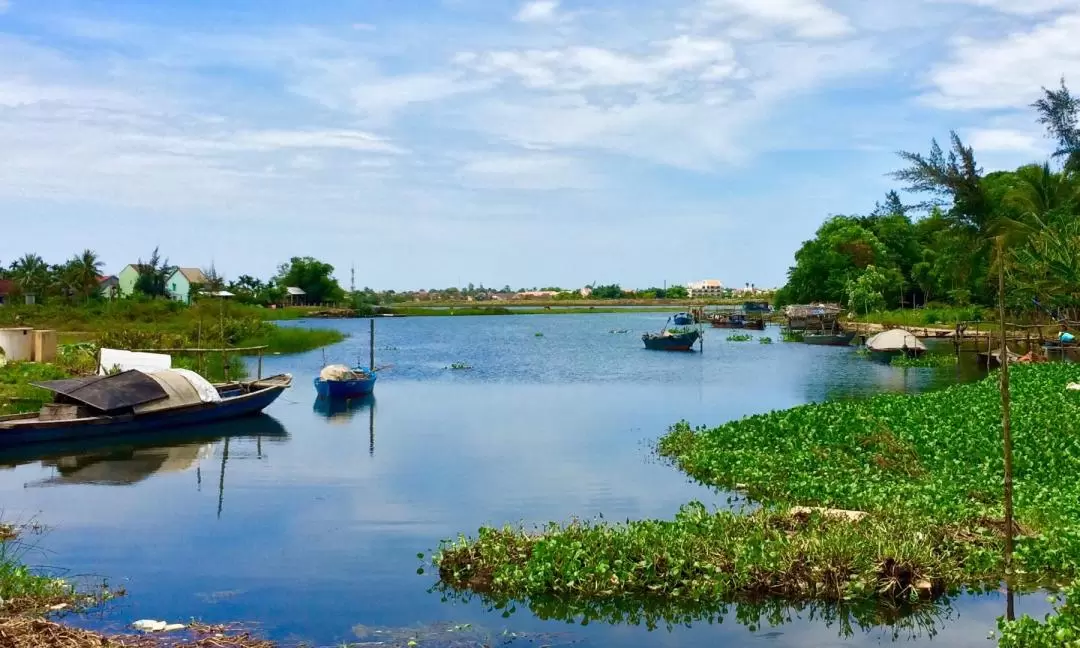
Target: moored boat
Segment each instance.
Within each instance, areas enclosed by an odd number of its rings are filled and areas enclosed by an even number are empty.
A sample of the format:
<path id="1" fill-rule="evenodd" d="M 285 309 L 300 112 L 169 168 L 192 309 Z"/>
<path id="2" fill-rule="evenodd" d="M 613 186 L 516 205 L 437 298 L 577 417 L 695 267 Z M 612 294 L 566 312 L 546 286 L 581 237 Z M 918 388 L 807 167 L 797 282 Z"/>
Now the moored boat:
<path id="1" fill-rule="evenodd" d="M 849 332 L 838 331 L 840 332 L 804 332 L 800 341 L 812 345 L 835 346 L 849 346 L 856 335 L 855 331 Z"/>
<path id="2" fill-rule="evenodd" d="M 167 369 L 147 373 L 132 369 L 120 373 L 33 383 L 33 385 L 54 392 L 54 402 L 45 404 L 39 412 L 0 417 L 0 447 L 22 444 L 145 433 L 172 427 L 210 423 L 258 413 L 275 401 L 292 382 L 292 376 L 284 374 L 257 380 L 213 385 L 196 373 L 180 369 Z"/>
<path id="3" fill-rule="evenodd" d="M 709 320 L 712 328 L 744 328 L 746 325 L 745 317 L 741 314 L 716 314 Z"/>
<path id="4" fill-rule="evenodd" d="M 676 331 L 668 330 L 661 333 L 647 333 L 642 336 L 642 339 L 646 348 L 652 350 L 675 351 L 690 351 L 700 337 L 700 332 L 696 330 L 693 329 L 684 331 Z"/>
<path id="5" fill-rule="evenodd" d="M 358 367 L 350 368 L 343 365 L 330 365 L 322 369 L 319 376 L 313 380 L 318 396 L 325 399 L 350 399 L 369 395 L 373 392 L 377 377 L 375 370 L 366 370 Z"/>
<path id="6" fill-rule="evenodd" d="M 872 359 L 884 362 L 890 362 L 895 356 L 904 355 L 911 357 L 918 357 L 926 352 L 926 346 L 915 335 L 903 329 L 894 329 L 876 334 L 867 340 L 866 345 Z"/>
<path id="7" fill-rule="evenodd" d="M 672 319 L 673 323 L 677 326 L 689 326 L 695 324 L 695 318 L 690 313 L 682 312 L 674 315 Z"/>

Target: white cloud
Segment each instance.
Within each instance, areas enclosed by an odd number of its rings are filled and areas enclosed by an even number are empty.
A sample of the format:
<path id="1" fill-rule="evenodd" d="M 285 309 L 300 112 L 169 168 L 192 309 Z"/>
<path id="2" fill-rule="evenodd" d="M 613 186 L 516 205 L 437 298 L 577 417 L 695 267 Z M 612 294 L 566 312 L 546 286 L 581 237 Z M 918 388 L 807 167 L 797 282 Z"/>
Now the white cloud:
<path id="1" fill-rule="evenodd" d="M 937 0 L 937 2 L 945 2 L 957 4 L 966 4 L 984 8 L 988 8 L 1003 13 L 1015 15 L 1030 16 L 1068 9 L 1076 7 L 1076 0 Z"/>
<path id="2" fill-rule="evenodd" d="M 951 59 L 931 71 L 930 81 L 934 89 L 923 98 L 930 104 L 942 108 L 963 110 L 978 109 L 1024 108 L 1039 96 L 1038 86 L 1055 87 L 1061 77 L 1080 78 L 1080 13 L 1071 13 L 1023 31 L 1016 31 L 1001 39 L 980 40 L 965 38 L 954 40 Z"/>
<path id="3" fill-rule="evenodd" d="M 522 5 L 514 19 L 519 22 L 556 22 L 558 19 L 557 11 L 561 2 L 557 0 L 532 0 Z"/>
<path id="4" fill-rule="evenodd" d="M 729 77 L 737 73 L 734 50 L 727 42 L 681 35 L 669 40 L 653 43 L 649 54 L 637 55 L 591 46 L 576 46 L 554 50 L 495 51 L 479 55 L 469 53 L 455 57 L 457 62 L 466 64 L 479 74 L 500 77 L 515 77 L 529 88 L 571 91 L 601 87 L 628 86 L 648 86 L 672 81 L 677 75 L 686 74 L 711 81 Z"/>
<path id="5" fill-rule="evenodd" d="M 463 181 L 472 186 L 488 188 L 526 189 L 585 189 L 594 187 L 597 181 L 595 175 L 583 164 L 574 157 L 533 153 L 529 154 L 502 154 L 477 157 L 466 162 L 459 169 Z"/>
<path id="6" fill-rule="evenodd" d="M 739 34 L 752 38 L 777 29 L 789 31 L 799 38 L 824 39 L 840 37 L 852 33 L 853 28 L 848 18 L 817 0 L 706 0 L 701 13 L 701 18 L 708 21 L 733 23 L 739 26 Z"/>
<path id="7" fill-rule="evenodd" d="M 1002 128 L 978 128 L 970 131 L 965 142 L 977 152 L 1019 152 L 1026 153 L 1039 151 L 1045 147 L 1037 134 L 1018 130 Z"/>

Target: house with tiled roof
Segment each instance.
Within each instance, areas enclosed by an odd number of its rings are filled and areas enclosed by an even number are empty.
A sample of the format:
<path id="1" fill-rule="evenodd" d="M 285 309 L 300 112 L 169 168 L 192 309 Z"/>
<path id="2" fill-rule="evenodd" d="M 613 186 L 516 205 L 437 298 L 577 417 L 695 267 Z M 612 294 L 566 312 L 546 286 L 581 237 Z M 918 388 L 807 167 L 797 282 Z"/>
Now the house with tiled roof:
<path id="1" fill-rule="evenodd" d="M 207 283 L 207 279 L 203 271 L 197 268 L 181 268 L 176 269 L 166 280 L 166 290 L 171 299 L 185 303 L 190 303 L 192 295 L 197 291 L 198 287 Z"/>

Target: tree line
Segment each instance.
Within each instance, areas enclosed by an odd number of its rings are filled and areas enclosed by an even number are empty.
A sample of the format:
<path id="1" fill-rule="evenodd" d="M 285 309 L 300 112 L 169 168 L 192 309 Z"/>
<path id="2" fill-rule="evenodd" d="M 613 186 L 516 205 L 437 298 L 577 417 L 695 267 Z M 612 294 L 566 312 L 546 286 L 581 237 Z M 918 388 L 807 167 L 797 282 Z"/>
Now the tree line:
<path id="1" fill-rule="evenodd" d="M 1058 146 L 1049 160 L 1021 166 L 1014 170 L 985 173 L 977 163 L 975 151 L 952 131 L 947 149 L 933 139 L 927 153 L 902 151 L 897 154 L 907 165 L 891 174 L 905 194 L 916 198 L 906 205 L 898 191 L 892 191 L 867 215 L 833 215 L 798 250 L 786 284 L 777 294 L 778 305 L 824 301 L 845 304 L 851 311 L 866 312 L 938 302 L 954 305 L 994 305 L 997 301 L 997 263 L 1003 263 L 1007 274 L 1007 306 L 1014 311 L 1036 310 L 1074 318 L 1080 311 L 1080 100 L 1071 94 L 1063 78 L 1058 89 L 1042 88 L 1042 95 L 1031 104 L 1037 121 Z"/>

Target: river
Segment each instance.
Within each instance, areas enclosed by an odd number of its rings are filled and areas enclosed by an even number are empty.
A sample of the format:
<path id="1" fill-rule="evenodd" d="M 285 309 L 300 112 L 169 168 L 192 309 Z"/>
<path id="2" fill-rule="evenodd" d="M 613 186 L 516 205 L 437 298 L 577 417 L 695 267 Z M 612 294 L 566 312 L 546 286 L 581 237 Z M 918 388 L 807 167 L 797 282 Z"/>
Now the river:
<path id="1" fill-rule="evenodd" d="M 843 349 L 781 343 L 778 329 L 768 330 L 775 344 L 726 342 L 728 331 L 707 330 L 703 353 L 671 354 L 645 351 L 639 335 L 663 326 L 663 313 L 378 319 L 376 365 L 391 365 L 381 373 L 375 399 L 335 413 L 316 408 L 312 379 L 325 362 L 367 362 L 368 321 L 295 322 L 286 325 L 338 327 L 352 335 L 340 345 L 302 355 L 266 357 L 265 373 L 291 372 L 295 385 L 261 417 L 172 435 L 151 447 L 107 446 L 92 450 L 26 451 L 0 459 L 0 498 L 5 522 L 34 520 L 48 528 L 25 557 L 29 563 L 88 581 L 104 579 L 128 593 L 92 615 L 70 620 L 83 626 L 116 630 L 139 618 L 253 622 L 270 638 L 327 646 L 397 637 L 392 632 L 446 623 L 503 640 L 517 632 L 523 645 L 643 646 L 869 646 L 891 641 L 982 647 L 1005 609 L 1004 595 L 960 596 L 909 627 L 853 628 L 813 619 L 809 612 L 790 611 L 788 623 L 739 623 L 733 610 L 718 624 L 648 628 L 542 621 L 524 609 L 507 616 L 476 601 L 441 600 L 430 569 L 418 576 L 421 560 L 445 538 L 474 533 L 482 524 L 532 524 L 602 516 L 608 520 L 669 516 L 690 499 L 723 508 L 728 497 L 697 485 L 651 456 L 648 444 L 679 419 L 712 425 L 746 415 L 829 398 L 859 397 L 884 391 L 921 391 L 972 377 L 969 369 L 904 369 L 878 365 Z M 1017 610 L 1040 616 L 1049 609 L 1042 596 L 1021 597 Z M 429 637 L 420 646 L 450 645 Z"/>

